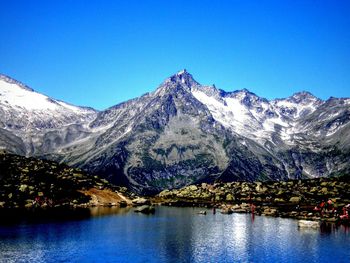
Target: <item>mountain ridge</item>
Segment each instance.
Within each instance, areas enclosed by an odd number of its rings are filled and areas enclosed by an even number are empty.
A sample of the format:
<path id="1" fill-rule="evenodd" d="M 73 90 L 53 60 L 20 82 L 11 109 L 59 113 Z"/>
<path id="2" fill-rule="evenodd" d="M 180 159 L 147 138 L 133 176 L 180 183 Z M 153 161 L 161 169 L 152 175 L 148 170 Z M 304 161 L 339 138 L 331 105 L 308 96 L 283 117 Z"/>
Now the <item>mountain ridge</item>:
<path id="1" fill-rule="evenodd" d="M 282 97 L 278 97 L 270 99 L 265 98 L 260 96 L 246 88 L 229 91 L 224 90 L 219 88 L 217 88 L 215 84 L 209 85 L 202 85 L 194 79 L 192 74 L 185 69 L 183 69 L 169 77 L 164 80 L 158 87 L 165 83 L 165 82 L 169 81 L 176 76 L 181 75 L 184 73 L 190 76 L 195 83 L 202 87 L 211 87 L 215 89 L 222 94 L 227 94 L 243 92 L 247 92 L 260 98 L 264 100 L 270 101 L 283 100 L 293 97 L 294 95 L 306 93 L 317 99 L 322 101 L 326 101 L 336 99 L 349 99 L 349 97 L 335 97 L 331 96 L 327 99 L 322 99 L 316 96 L 310 92 L 306 90 L 302 90 L 294 92 L 293 94 L 289 96 L 284 98 Z M 77 105 L 73 103 L 69 102 L 65 102 L 64 100 L 60 99 L 54 99 L 52 100 L 63 102 L 70 105 L 78 107 L 83 108 L 91 109 L 97 112 L 100 112 L 108 110 L 110 108 L 116 107 L 127 102 L 141 97 L 152 92 L 148 92 L 136 97 L 128 99 L 125 101 L 120 102 L 114 105 L 108 107 L 104 109 L 100 110 L 97 109 L 92 106 L 86 105 Z M 12 83 L 22 87 L 23 89 L 44 95 L 45 96 L 49 97 L 49 95 L 41 93 L 34 89 L 30 87 L 26 84 L 13 78 L 6 74 L 0 72 L 0 80 L 4 80 L 4 81 Z"/>
<path id="2" fill-rule="evenodd" d="M 101 175 L 114 183 L 124 184 L 138 192 L 158 192 L 166 188 L 175 188 L 201 181 L 268 180 L 281 180 L 297 178 L 309 178 L 335 175 L 349 171 L 349 133 L 350 99 L 345 98 L 322 100 L 305 91 L 298 92 L 284 99 L 269 100 L 260 97 L 246 89 L 229 92 L 219 89 L 214 85 L 208 86 L 199 84 L 187 70 L 182 70 L 163 81 L 156 90 L 100 111 L 78 107 L 71 109 L 64 104 L 53 108 L 54 119 L 47 112 L 39 118 L 46 121 L 42 127 L 30 122 L 26 124 L 32 126 L 26 130 L 21 127 L 8 126 L 12 117 L 24 111 L 11 108 L 4 104 L 0 95 L 0 110 L 9 113 L 0 117 L 0 147 L 7 149 L 23 149 L 14 153 L 23 154 L 24 147 L 26 155 L 51 159 L 69 164 Z M 0 81 L 0 94 L 3 86 Z M 34 115 L 29 111 L 28 116 Z"/>

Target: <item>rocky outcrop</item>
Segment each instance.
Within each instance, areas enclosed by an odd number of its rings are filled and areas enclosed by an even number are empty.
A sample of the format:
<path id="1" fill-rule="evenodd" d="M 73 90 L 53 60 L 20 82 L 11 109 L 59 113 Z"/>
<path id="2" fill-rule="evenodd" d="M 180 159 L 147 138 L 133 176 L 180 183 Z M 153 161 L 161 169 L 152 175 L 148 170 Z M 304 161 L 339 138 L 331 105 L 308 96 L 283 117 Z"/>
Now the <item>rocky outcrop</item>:
<path id="1" fill-rule="evenodd" d="M 116 206 L 120 205 L 131 204 L 130 198 L 134 195 L 129 195 L 125 188 L 117 187 L 112 185 L 107 181 L 96 176 L 91 175 L 79 169 L 72 168 L 55 162 L 30 158 L 26 158 L 21 156 L 8 154 L 1 152 L 0 155 L 0 208 L 19 208 L 73 206 Z"/>

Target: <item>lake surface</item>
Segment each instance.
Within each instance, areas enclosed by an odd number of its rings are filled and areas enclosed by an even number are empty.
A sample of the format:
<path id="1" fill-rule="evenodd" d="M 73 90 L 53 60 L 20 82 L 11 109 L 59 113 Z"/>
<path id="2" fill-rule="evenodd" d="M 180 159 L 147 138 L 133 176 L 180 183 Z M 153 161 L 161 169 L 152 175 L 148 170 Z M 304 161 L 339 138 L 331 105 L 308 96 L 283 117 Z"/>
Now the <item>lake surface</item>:
<path id="1" fill-rule="evenodd" d="M 145 215 L 136 213 L 128 209 L 113 209 L 105 208 L 92 210 L 93 215 L 80 218 L 34 222 L 19 222 L 11 224 L 0 225 L 0 262 L 178 262 L 350 262 L 350 233 L 348 228 L 329 226 L 324 227 L 320 230 L 301 230 L 297 228 L 297 220 L 257 216 L 242 214 L 223 215 L 219 213 L 213 215 L 210 209 L 205 217 L 196 213 L 203 209 L 195 208 L 181 208 L 157 207 L 155 215 Z"/>

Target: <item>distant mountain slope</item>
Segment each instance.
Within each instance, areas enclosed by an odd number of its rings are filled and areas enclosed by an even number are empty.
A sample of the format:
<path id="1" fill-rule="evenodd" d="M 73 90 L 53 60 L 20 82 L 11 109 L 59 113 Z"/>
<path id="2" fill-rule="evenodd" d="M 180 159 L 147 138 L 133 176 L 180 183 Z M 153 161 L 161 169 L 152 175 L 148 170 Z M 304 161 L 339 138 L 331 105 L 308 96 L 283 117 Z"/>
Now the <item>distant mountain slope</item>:
<path id="1" fill-rule="evenodd" d="M 97 111 L 91 108 L 73 106 L 64 102 L 50 98 L 46 96 L 36 92 L 25 85 L 4 75 L 0 75 L 0 138 L 5 137 L 8 139 L 0 140 L 0 146 L 18 154 L 35 155 L 56 150 L 62 145 L 85 136 L 89 131 L 85 128 L 86 124 L 96 118 Z M 16 150 L 12 145 L 18 145 Z M 9 131 L 11 135 L 7 134 Z"/>
<path id="2" fill-rule="evenodd" d="M 350 123 L 350 99 L 341 99 L 331 98 L 325 102 L 306 92 L 301 92 L 285 99 L 267 100 L 245 90 L 226 92 L 213 86 L 203 86 L 193 79 L 192 75 L 183 70 L 165 80 L 155 91 L 112 107 L 100 112 L 87 108 L 76 107 L 45 97 L 43 104 L 48 109 L 46 114 L 30 105 L 19 107 L 20 101 L 8 97 L 18 96 L 18 90 L 12 96 L 8 87 L 3 90 L 1 82 L 10 83 L 9 79 L 0 79 L 0 94 L 8 90 L 7 101 L 13 101 L 8 105 L 4 103 L 6 96 L 0 95 L 0 108 L 8 113 L 0 116 L 0 123 L 5 123 L 0 131 L 0 145 L 9 150 L 21 154 L 40 156 L 73 165 L 101 175 L 115 183 L 124 184 L 139 192 L 156 192 L 166 188 L 175 188 L 194 183 L 217 180 L 229 181 L 240 180 L 282 180 L 290 178 L 303 178 L 324 177 L 348 173 L 350 168 Z M 11 125 L 11 116 L 20 116 L 18 112 L 24 116 L 39 112 L 44 123 L 39 126 L 36 121 L 29 122 L 18 117 L 18 123 L 27 123 L 18 127 Z M 12 81 L 12 89 L 21 89 L 33 93 Z"/>

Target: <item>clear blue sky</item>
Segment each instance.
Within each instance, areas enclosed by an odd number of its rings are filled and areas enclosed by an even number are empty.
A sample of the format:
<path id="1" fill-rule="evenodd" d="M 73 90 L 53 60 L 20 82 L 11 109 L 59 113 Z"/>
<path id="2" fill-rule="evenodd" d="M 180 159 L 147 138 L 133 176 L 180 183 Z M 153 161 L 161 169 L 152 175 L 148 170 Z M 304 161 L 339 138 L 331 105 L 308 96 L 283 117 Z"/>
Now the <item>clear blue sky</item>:
<path id="1" fill-rule="evenodd" d="M 297 91 L 306 90 L 323 99 L 330 97 L 350 97 L 350 1 L 322 0 L 235 1 L 177 0 L 150 1 L 132 0 L 117 1 L 89 0 L 30 1 L 0 0 L 0 72 L 23 82 L 40 92 L 71 103 L 103 109 L 155 89 L 165 78 L 185 67 L 201 84 L 215 84 L 219 88 L 229 91 L 246 88 L 265 98 L 287 97 Z"/>

